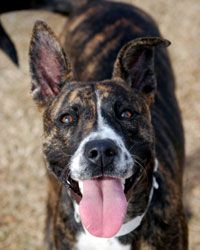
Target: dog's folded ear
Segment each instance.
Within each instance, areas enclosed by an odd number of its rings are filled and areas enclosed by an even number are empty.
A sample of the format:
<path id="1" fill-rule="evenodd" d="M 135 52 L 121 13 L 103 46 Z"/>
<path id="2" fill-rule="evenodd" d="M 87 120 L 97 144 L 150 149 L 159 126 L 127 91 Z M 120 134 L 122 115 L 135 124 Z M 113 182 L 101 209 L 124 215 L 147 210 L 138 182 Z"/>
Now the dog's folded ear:
<path id="1" fill-rule="evenodd" d="M 30 61 L 30 68 L 32 79 L 32 92 L 34 100 L 36 101 L 38 105 L 43 106 L 50 100 L 56 96 L 60 91 L 65 82 L 73 79 L 72 71 L 69 58 L 66 55 L 59 43 L 56 37 L 50 28 L 42 21 L 36 21 L 35 25 L 34 25 L 32 37 L 30 45 L 29 55 Z"/>
<path id="2" fill-rule="evenodd" d="M 141 38 L 135 39 L 124 45 L 118 54 L 117 58 L 115 62 L 113 74 L 113 78 L 121 78 L 133 88 L 144 95 L 149 106 L 153 101 L 156 88 L 156 77 L 154 67 L 154 51 L 156 46 L 162 47 L 166 47 L 170 45 L 170 41 L 157 37 L 145 37 Z"/>

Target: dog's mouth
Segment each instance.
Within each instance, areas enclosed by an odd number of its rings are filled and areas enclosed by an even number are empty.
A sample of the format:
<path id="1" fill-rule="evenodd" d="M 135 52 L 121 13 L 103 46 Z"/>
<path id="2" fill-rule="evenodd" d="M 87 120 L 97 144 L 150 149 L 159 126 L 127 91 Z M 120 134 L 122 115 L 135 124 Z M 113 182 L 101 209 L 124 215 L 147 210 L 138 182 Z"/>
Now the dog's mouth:
<path id="1" fill-rule="evenodd" d="M 69 181 L 72 195 L 75 199 L 79 205 L 80 214 L 82 222 L 85 228 L 93 235 L 99 237 L 109 238 L 114 236 L 119 230 L 124 221 L 126 213 L 129 196 L 129 194 L 137 182 L 139 178 L 139 173 L 134 173 L 130 178 L 124 179 L 118 177 L 104 176 L 96 177 L 89 180 L 81 181 L 78 182 L 69 177 Z"/>
<path id="2" fill-rule="evenodd" d="M 123 187 L 124 193 L 126 195 L 127 201 L 129 200 L 130 192 L 138 182 L 142 175 L 142 170 L 139 168 L 137 168 L 131 176 L 127 178 L 121 178 L 117 176 L 103 176 L 93 177 L 92 180 L 101 180 L 105 178 L 109 178 L 120 179 L 122 187 Z M 79 204 L 82 198 L 82 193 L 83 189 L 82 185 L 82 181 L 76 181 L 69 175 L 68 174 L 67 183 L 68 189 L 69 187 L 71 191 L 73 196 L 78 204 Z"/>

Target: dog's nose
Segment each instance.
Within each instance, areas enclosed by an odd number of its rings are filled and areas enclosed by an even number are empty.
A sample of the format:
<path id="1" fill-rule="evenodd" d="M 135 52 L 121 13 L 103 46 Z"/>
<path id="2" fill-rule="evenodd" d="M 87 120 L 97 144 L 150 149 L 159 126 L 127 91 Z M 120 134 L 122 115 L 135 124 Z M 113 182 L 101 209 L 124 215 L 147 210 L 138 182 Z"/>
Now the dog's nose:
<path id="1" fill-rule="evenodd" d="M 95 140 L 87 142 L 85 146 L 85 156 L 88 161 L 98 166 L 103 167 L 113 163 L 115 156 L 116 158 L 117 152 L 117 147 L 113 141 L 109 139 L 103 139 L 101 140 Z"/>

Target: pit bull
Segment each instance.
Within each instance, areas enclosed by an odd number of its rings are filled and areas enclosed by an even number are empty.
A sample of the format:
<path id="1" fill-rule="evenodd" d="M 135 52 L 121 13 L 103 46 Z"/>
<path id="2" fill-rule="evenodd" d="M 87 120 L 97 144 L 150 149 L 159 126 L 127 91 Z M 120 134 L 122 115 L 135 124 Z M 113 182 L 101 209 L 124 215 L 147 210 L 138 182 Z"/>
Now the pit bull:
<path id="1" fill-rule="evenodd" d="M 42 21 L 37 21 L 34 27 L 30 47 L 30 68 L 32 80 L 32 96 L 43 114 L 44 134 L 43 152 L 48 170 L 48 193 L 46 231 L 46 241 L 49 249 L 96 250 L 138 250 L 144 245 L 157 250 L 187 250 L 187 227 L 182 200 L 182 179 L 184 163 L 184 138 L 180 113 L 175 94 L 175 81 L 170 61 L 166 47 L 170 45 L 169 41 L 162 38 L 153 19 L 143 11 L 128 4 L 100 0 L 86 1 L 69 16 L 62 35 L 65 39 L 62 45 L 48 25 Z"/>

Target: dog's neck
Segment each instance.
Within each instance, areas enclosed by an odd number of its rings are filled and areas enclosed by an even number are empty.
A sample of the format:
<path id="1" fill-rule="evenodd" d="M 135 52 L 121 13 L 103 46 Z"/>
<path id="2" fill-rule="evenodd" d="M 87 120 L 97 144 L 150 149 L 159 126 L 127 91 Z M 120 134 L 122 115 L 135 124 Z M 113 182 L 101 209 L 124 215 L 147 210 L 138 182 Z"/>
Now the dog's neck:
<path id="1" fill-rule="evenodd" d="M 153 176 L 152 185 L 150 192 L 147 206 L 145 210 L 141 215 L 137 216 L 129 221 L 123 224 L 120 229 L 118 233 L 117 233 L 115 237 L 118 237 L 126 235 L 133 231 L 141 224 L 142 220 L 146 214 L 148 210 L 151 203 L 154 191 L 154 189 L 158 189 L 159 187 L 158 182 L 157 184 L 156 178 L 154 174 L 156 171 L 157 173 L 158 165 L 158 161 L 156 158 L 155 161 Z"/>
<path id="2" fill-rule="evenodd" d="M 148 202 L 145 211 L 140 215 L 139 215 L 127 222 L 122 225 L 119 231 L 115 236 L 115 237 L 119 237 L 124 236 L 135 230 L 135 229 L 139 227 L 142 221 L 148 210 L 151 203 L 154 192 L 154 189 L 158 189 L 159 187 L 159 186 L 156 179 L 155 174 L 157 172 L 158 168 L 158 161 L 159 160 L 155 159 L 154 169 L 153 173 L 152 186 L 150 191 L 149 196 Z M 74 210 L 75 208 L 74 215 L 75 219 L 77 223 L 80 223 L 80 218 L 78 208 L 78 206 L 76 202 L 74 204 Z"/>

